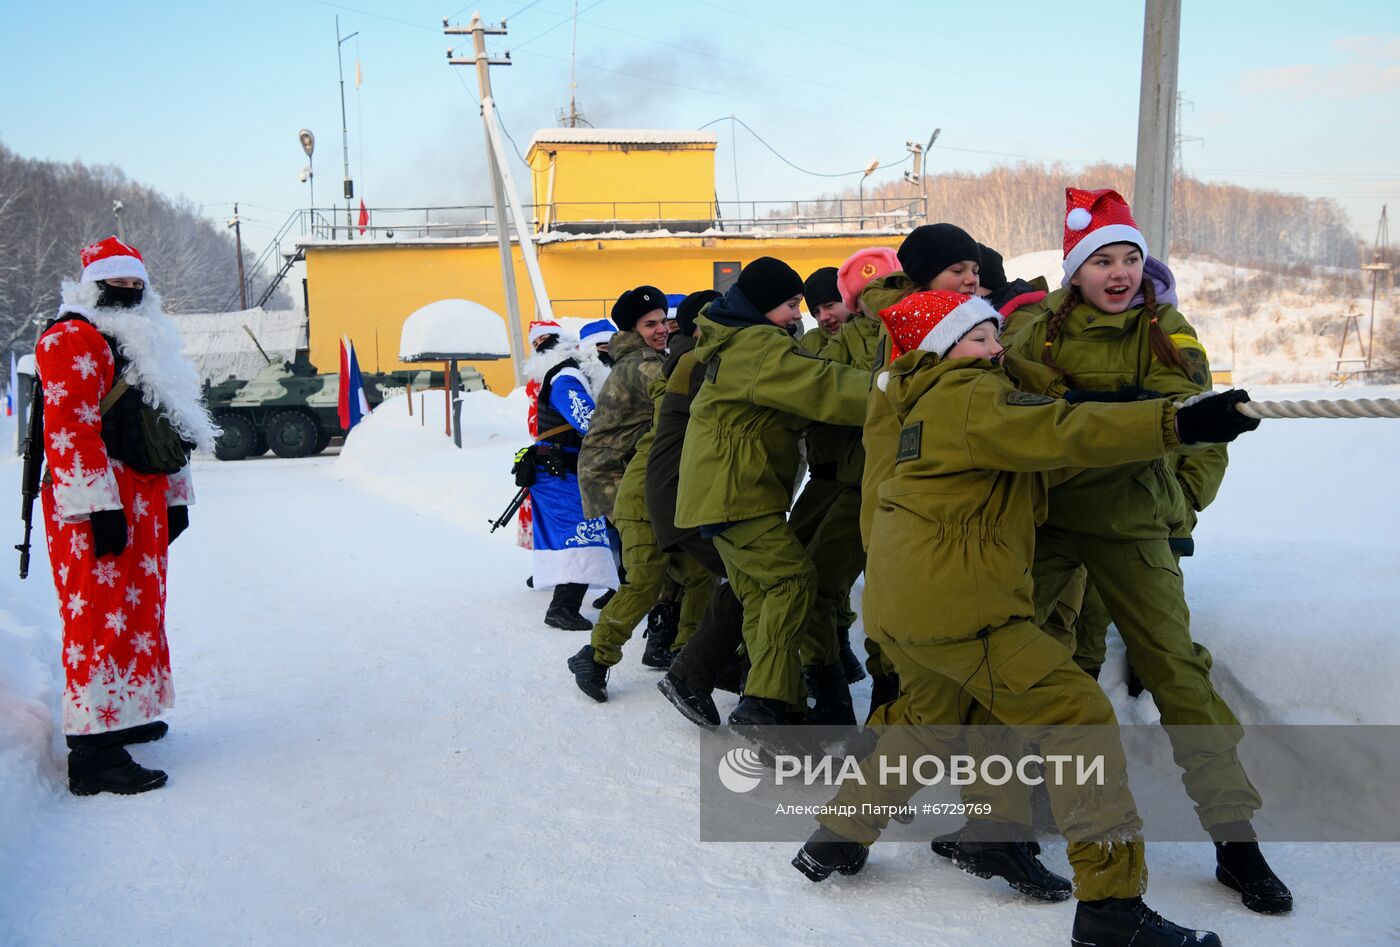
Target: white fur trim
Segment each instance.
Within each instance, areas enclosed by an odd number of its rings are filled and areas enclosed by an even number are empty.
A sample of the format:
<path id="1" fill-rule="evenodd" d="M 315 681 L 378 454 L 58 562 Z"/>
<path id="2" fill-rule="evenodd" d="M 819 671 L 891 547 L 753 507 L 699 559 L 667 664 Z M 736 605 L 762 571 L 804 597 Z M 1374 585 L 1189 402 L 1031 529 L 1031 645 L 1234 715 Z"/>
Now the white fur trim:
<path id="1" fill-rule="evenodd" d="M 527 359 L 523 367 L 523 372 L 527 380 L 542 382 L 544 377 L 554 366 L 571 357 L 575 357 L 577 353 L 576 344 L 570 338 L 561 336 L 560 340 L 555 346 L 544 352 L 538 352 Z"/>
<path id="2" fill-rule="evenodd" d="M 562 329 L 558 326 L 534 326 L 529 330 L 528 339 L 532 344 L 541 338 L 552 335 L 562 335 Z"/>
<path id="3" fill-rule="evenodd" d="M 1105 246 L 1116 243 L 1131 243 L 1137 245 L 1145 258 L 1148 254 L 1148 247 L 1144 236 L 1137 228 L 1126 224 L 1112 224 L 1097 229 L 1087 234 L 1078 242 L 1064 259 L 1062 285 L 1068 285 L 1070 279 L 1089 256 Z"/>
<path id="4" fill-rule="evenodd" d="M 193 486 L 191 466 L 187 465 L 174 474 L 169 475 L 166 496 L 167 507 L 194 505 L 195 500 Z"/>
<path id="5" fill-rule="evenodd" d="M 110 256 L 96 260 L 83 269 L 81 279 L 84 284 L 114 278 L 138 278 L 148 285 L 150 281 L 146 269 L 140 259 L 130 256 Z"/>
<path id="6" fill-rule="evenodd" d="M 1066 220 L 1066 227 L 1071 230 L 1078 231 L 1085 230 L 1092 222 L 1092 215 L 1086 208 L 1081 207 L 1072 209 L 1068 214 Z"/>
<path id="7" fill-rule="evenodd" d="M 556 550 L 534 549 L 533 554 L 533 575 L 536 589 L 550 588 L 558 584 L 578 582 L 601 588 L 617 588 L 618 578 L 611 551 L 607 546 L 588 546 Z"/>
<path id="8" fill-rule="evenodd" d="M 944 316 L 916 347 L 942 357 L 957 343 L 960 338 L 977 325 L 986 321 L 995 321 L 999 332 L 1003 323 L 1001 314 L 981 297 L 971 297 Z"/>
<path id="9" fill-rule="evenodd" d="M 75 453 L 71 469 L 52 468 L 54 508 L 60 519 L 67 524 L 87 520 L 93 512 L 123 509 L 118 485 L 113 470 L 105 463 L 98 469 L 90 471 L 82 467 L 81 457 Z"/>
<path id="10" fill-rule="evenodd" d="M 123 376 L 132 386 L 141 389 L 146 404 L 163 412 L 177 432 L 202 450 L 212 452 L 219 433 L 203 404 L 200 378 L 193 365 L 183 354 L 184 341 L 178 330 L 163 311 L 160 296 L 147 286 L 140 304 L 131 308 L 96 306 L 100 288 L 94 283 L 65 281 L 61 288 L 63 303 L 59 311 L 81 313 L 101 332 L 114 340 L 121 355 L 129 361 Z"/>

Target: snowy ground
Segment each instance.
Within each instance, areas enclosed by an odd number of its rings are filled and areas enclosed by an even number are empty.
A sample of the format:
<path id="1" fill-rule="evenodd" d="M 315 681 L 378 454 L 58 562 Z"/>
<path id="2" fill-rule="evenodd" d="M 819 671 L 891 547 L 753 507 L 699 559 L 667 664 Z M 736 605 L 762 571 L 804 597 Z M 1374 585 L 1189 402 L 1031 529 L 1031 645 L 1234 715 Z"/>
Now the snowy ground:
<path id="1" fill-rule="evenodd" d="M 142 762 L 170 770 L 169 786 L 144 796 L 76 798 L 65 792 L 61 738 L 53 729 L 61 680 L 55 608 L 40 539 L 28 583 L 0 571 L 0 944 L 120 943 L 283 944 L 474 943 L 1065 944 L 1074 906 L 1029 904 L 1002 885 L 965 876 L 913 843 L 877 846 L 864 873 L 814 886 L 788 866 L 795 844 L 702 844 L 697 840 L 697 732 L 665 703 L 632 652 L 612 675 L 610 703 L 597 706 L 576 691 L 562 664 L 587 637 L 542 626 L 547 594 L 524 587 L 530 561 L 506 529 L 488 537 L 485 524 L 510 499 L 509 456 L 522 440 L 523 402 L 478 392 L 467 396 L 465 450 L 441 436 L 442 405 L 427 403 L 426 425 L 392 400 L 357 430 L 339 457 L 198 464 L 199 502 L 172 558 L 170 620 L 177 702 L 166 741 L 136 750 Z M 1400 723 L 1400 662 L 1392 637 L 1400 602 L 1400 508 L 1392 493 L 1400 461 L 1400 424 L 1381 421 L 1270 422 L 1234 447 L 1230 477 L 1197 533 L 1199 554 L 1186 566 L 1197 634 L 1215 652 L 1218 684 L 1246 722 Z M 1291 917 L 1253 916 L 1211 878 L 1211 847 L 1204 843 L 1152 845 L 1150 904 L 1171 918 L 1213 928 L 1236 945 L 1394 944 L 1399 940 L 1400 846 L 1275 844 L 1268 853 L 1298 899 Z M 1154 720 L 1150 699 L 1128 700 L 1112 658 L 1104 679 L 1125 721 Z M 17 497 L 18 463 L 0 464 L 0 495 Z M 1067 873 L 1062 845 L 1047 845 L 1047 863 Z"/>

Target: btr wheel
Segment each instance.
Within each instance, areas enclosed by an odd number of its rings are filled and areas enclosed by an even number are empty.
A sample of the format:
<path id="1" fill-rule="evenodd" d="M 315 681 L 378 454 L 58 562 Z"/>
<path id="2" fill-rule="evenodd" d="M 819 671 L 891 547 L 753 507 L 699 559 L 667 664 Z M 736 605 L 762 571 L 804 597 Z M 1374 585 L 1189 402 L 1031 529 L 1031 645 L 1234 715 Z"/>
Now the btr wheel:
<path id="1" fill-rule="evenodd" d="M 258 437 L 251 422 L 245 417 L 230 413 L 223 413 L 214 418 L 222 432 L 215 445 L 215 455 L 218 459 L 228 461 L 245 459 L 254 453 Z"/>
<path id="2" fill-rule="evenodd" d="M 314 454 L 318 454 L 324 451 L 329 445 L 333 435 L 330 430 L 323 428 L 318 428 L 318 438 L 312 452 Z"/>
<path id="3" fill-rule="evenodd" d="M 298 411 L 288 410 L 274 414 L 267 424 L 266 435 L 269 446 L 276 456 L 287 458 L 297 458 L 309 456 L 313 452 L 319 436 L 318 427 L 312 419 Z"/>

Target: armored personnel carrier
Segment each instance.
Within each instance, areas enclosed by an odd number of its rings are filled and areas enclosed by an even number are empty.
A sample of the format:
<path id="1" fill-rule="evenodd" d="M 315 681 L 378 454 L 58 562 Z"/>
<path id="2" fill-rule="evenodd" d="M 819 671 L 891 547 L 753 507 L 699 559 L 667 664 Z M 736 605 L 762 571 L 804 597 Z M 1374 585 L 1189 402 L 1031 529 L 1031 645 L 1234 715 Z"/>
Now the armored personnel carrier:
<path id="1" fill-rule="evenodd" d="M 338 418 L 339 375 L 319 373 L 303 356 L 295 362 L 271 362 L 250 381 L 231 377 L 215 385 L 206 382 L 204 396 L 211 415 L 224 432 L 216 443 L 215 454 L 220 460 L 240 460 L 270 451 L 282 458 L 308 457 L 324 450 L 334 437 L 345 435 Z M 362 374 L 365 394 L 371 409 L 411 385 L 414 392 L 443 387 L 444 372 L 421 370 Z M 481 374 L 470 367 L 460 368 L 462 391 L 485 389 Z"/>

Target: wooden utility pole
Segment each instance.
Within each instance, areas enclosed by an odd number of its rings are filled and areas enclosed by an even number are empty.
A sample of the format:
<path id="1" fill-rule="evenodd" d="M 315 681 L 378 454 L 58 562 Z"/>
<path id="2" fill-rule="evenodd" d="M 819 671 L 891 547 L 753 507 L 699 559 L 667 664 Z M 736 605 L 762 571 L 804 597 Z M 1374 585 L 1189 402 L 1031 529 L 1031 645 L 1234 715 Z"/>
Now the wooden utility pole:
<path id="1" fill-rule="evenodd" d="M 483 116 L 488 132 L 488 159 L 495 208 L 497 233 L 502 266 L 503 287 L 506 299 L 508 338 L 516 384 L 525 385 L 524 366 L 526 355 L 505 204 L 506 200 L 501 168 L 490 142 L 490 117 L 487 110 L 494 107 L 489 72 L 490 65 L 511 65 L 510 58 L 491 58 L 486 55 L 485 35 L 506 35 L 504 21 L 500 27 L 486 27 L 479 13 L 475 13 L 468 27 L 454 27 L 443 21 L 444 35 L 472 35 L 473 58 L 453 58 L 452 50 L 447 51 L 449 63 L 455 65 L 475 65 Z M 517 229 L 523 254 L 528 236 L 517 220 Z"/>
<path id="2" fill-rule="evenodd" d="M 1147 241 L 1150 254 L 1164 263 L 1168 259 L 1171 237 L 1172 175 L 1175 146 L 1175 122 L 1181 1 L 1177 0 L 1146 0 L 1144 25 L 1138 137 L 1133 204 L 1134 216 Z"/>
<path id="3" fill-rule="evenodd" d="M 228 226 L 235 230 L 238 278 L 239 278 L 239 292 L 240 310 L 247 310 L 246 289 L 247 285 L 245 277 L 244 263 L 241 246 L 241 225 L 237 202 L 234 202 L 234 217 L 229 221 Z"/>

